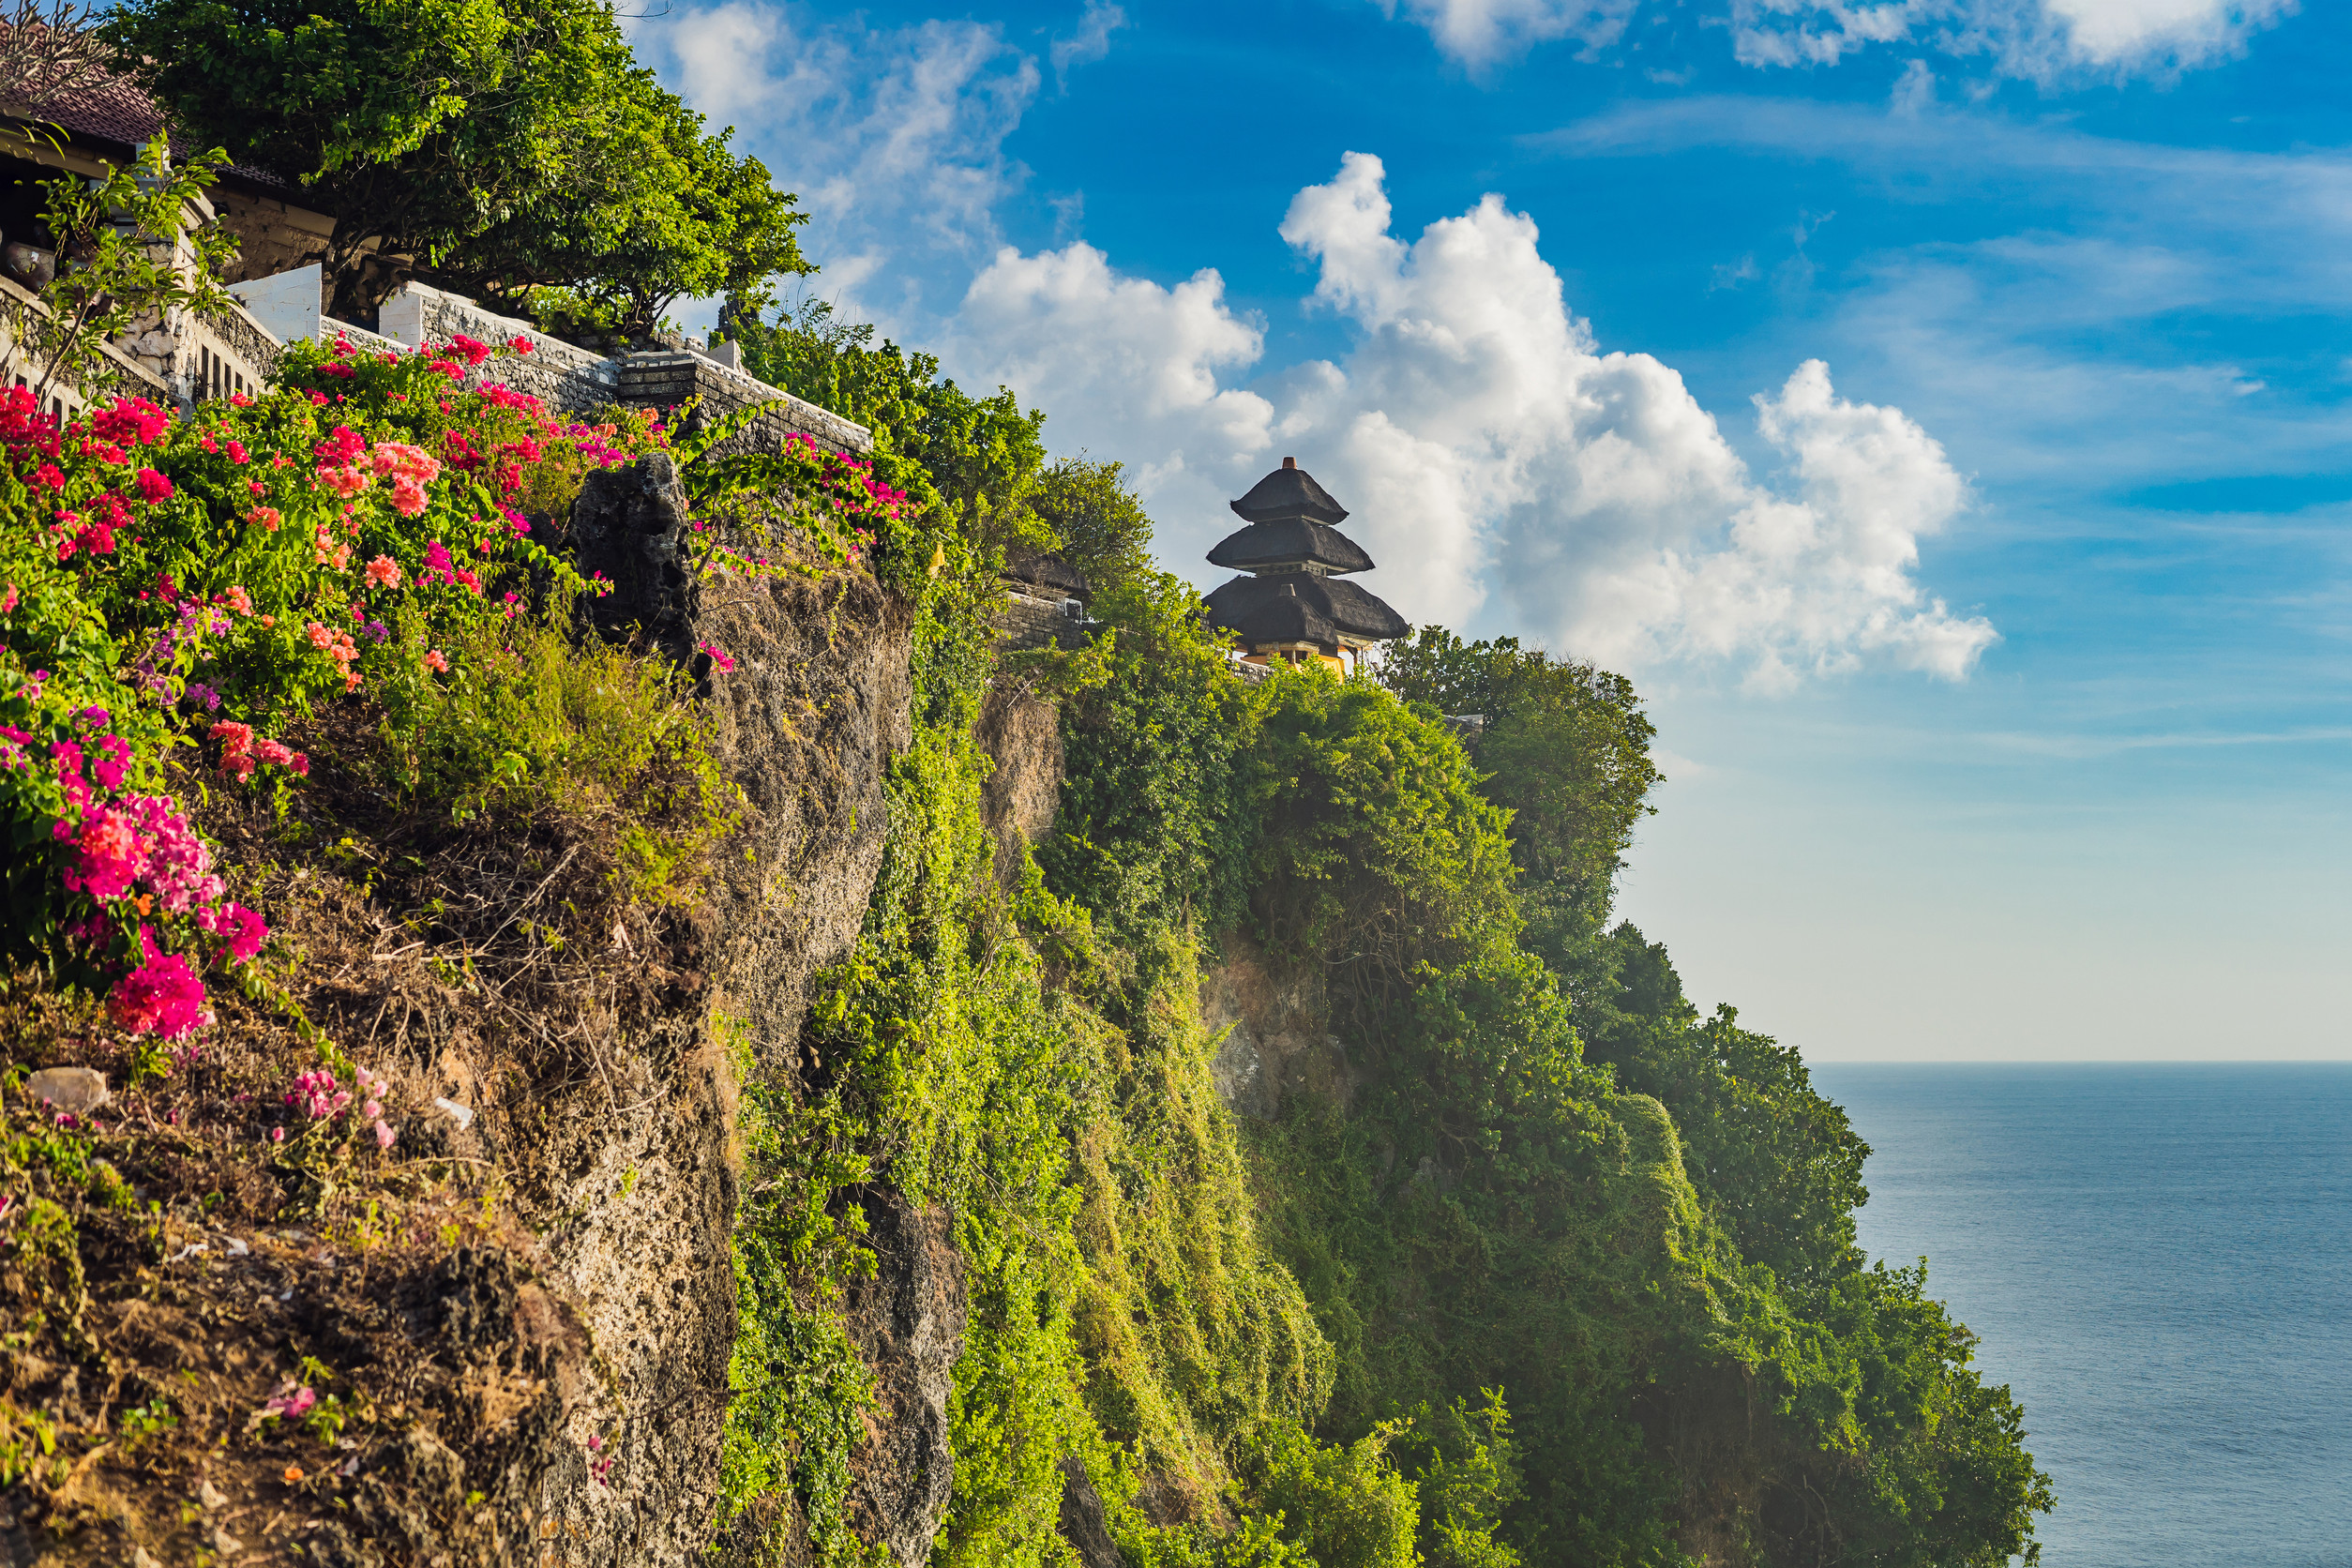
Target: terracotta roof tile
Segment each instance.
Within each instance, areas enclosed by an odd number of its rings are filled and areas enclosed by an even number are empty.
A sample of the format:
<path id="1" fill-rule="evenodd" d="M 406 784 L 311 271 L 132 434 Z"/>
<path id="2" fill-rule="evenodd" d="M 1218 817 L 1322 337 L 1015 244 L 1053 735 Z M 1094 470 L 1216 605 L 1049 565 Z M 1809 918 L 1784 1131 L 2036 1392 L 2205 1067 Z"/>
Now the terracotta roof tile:
<path id="1" fill-rule="evenodd" d="M 95 85 L 75 89 L 37 106 L 28 119 L 51 122 L 74 136 L 114 143 L 132 150 L 151 141 L 166 121 L 159 105 L 128 78 L 110 74 Z M 254 165 L 234 164 L 225 172 L 242 182 L 292 195 L 301 188 L 284 176 Z M 170 142 L 175 158 L 186 158 L 196 144 L 174 130 Z"/>

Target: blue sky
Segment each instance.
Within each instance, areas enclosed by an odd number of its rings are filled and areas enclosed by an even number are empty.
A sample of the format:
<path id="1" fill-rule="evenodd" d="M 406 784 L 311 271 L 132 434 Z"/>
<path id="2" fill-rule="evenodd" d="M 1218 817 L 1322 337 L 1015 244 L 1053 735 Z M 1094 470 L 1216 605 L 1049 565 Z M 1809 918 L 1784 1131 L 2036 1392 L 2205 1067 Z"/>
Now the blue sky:
<path id="1" fill-rule="evenodd" d="M 1382 568 L 1366 580 L 1412 618 L 1529 638 L 1629 670 L 1651 696 L 1670 779 L 1632 858 L 1623 908 L 1673 950 L 1694 994 L 1824 1059 L 2346 1056 L 2351 667 L 2344 633 L 2352 542 L 2352 108 L 2334 88 L 2352 55 L 2352 23 L 2339 8 L 2202 0 L 1900 0 L 1874 7 L 1783 0 L 1468 0 L 839 7 L 680 3 L 634 25 L 645 57 L 805 198 L 818 293 L 1047 409 L 1052 444 L 1129 462 L 1160 521 L 1166 564 L 1203 583 L 1227 498 L 1290 453 L 1337 492 Z"/>

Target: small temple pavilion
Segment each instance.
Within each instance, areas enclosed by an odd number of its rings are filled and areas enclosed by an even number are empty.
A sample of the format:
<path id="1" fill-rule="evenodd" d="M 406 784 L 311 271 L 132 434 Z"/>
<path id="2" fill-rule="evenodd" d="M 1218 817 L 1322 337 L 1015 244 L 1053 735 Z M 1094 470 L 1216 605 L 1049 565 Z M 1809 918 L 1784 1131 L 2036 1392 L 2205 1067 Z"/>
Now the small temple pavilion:
<path id="1" fill-rule="evenodd" d="M 1374 561 L 1336 527 L 1349 514 L 1289 457 L 1281 464 L 1229 506 L 1247 525 L 1225 538 L 1206 557 L 1211 564 L 1244 572 L 1206 596 L 1209 624 L 1234 632 L 1245 661 L 1260 665 L 1318 659 L 1344 673 L 1361 648 L 1404 635 L 1410 629 L 1405 620 L 1380 597 L 1341 578 L 1373 568 Z"/>

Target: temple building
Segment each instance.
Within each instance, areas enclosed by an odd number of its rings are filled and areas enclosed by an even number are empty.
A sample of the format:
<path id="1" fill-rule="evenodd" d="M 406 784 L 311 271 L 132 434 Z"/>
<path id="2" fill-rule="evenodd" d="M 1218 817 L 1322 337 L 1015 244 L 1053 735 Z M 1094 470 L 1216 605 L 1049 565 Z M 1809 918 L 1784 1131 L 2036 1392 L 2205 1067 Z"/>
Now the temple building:
<path id="1" fill-rule="evenodd" d="M 1362 648 L 1409 633 L 1408 623 L 1381 599 L 1341 577 L 1373 568 L 1373 559 L 1336 527 L 1349 514 L 1288 456 L 1281 465 L 1229 505 L 1247 524 L 1219 543 L 1206 557 L 1211 564 L 1245 572 L 1212 592 L 1206 600 L 1210 624 L 1235 633 L 1244 660 L 1259 665 L 1317 659 L 1344 673 Z"/>

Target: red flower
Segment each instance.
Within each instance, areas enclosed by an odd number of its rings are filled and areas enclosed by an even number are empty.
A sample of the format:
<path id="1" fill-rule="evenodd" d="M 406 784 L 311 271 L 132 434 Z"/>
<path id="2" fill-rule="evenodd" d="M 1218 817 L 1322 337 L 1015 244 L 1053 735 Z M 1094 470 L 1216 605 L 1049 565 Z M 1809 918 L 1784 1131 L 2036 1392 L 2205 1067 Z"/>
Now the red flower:
<path id="1" fill-rule="evenodd" d="M 174 494 L 174 488 L 168 477 L 150 468 L 141 468 L 136 472 L 135 482 L 143 499 L 149 505 L 155 505 L 170 499 Z"/>

